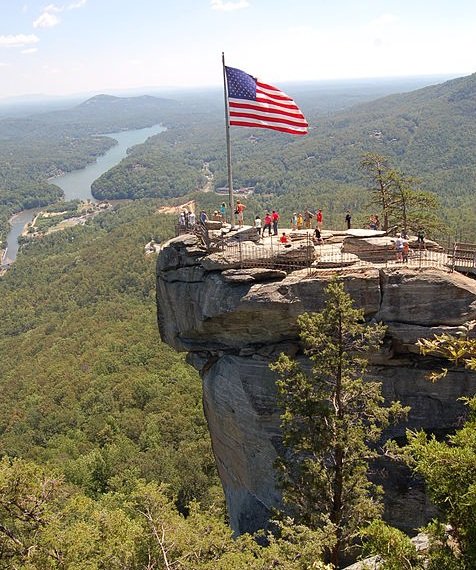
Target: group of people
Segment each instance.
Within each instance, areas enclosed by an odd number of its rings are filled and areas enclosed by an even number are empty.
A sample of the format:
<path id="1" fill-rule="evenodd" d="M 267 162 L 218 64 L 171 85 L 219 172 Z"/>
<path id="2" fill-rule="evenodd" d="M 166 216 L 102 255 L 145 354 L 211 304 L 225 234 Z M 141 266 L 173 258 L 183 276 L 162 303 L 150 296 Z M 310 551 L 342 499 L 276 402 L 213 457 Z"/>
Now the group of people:
<path id="1" fill-rule="evenodd" d="M 311 229 L 314 216 L 316 223 L 316 231 L 318 235 L 313 235 L 313 240 L 317 243 L 322 243 L 321 231 L 323 223 L 323 214 L 320 208 L 314 213 L 308 210 L 303 213 L 293 213 L 290 221 L 292 230 Z M 257 214 L 252 224 L 263 238 L 267 232 L 267 236 L 278 236 L 278 228 L 280 221 L 280 215 L 277 210 L 272 210 L 271 212 L 267 211 L 263 219 Z M 224 201 L 219 209 L 215 210 L 212 217 L 210 219 L 205 210 L 201 210 L 197 220 L 204 224 L 209 220 L 220 221 L 224 223 L 228 222 L 227 210 L 227 206 Z M 191 211 L 184 209 L 179 215 L 179 225 L 188 229 L 194 226 L 197 222 L 196 215 Z M 237 199 L 234 212 L 239 227 L 243 227 L 244 221 L 244 213 L 247 206 Z M 286 235 L 286 241 L 290 237 Z"/>
<path id="2" fill-rule="evenodd" d="M 195 226 L 196 222 L 196 216 L 194 212 L 186 209 L 185 209 L 181 212 L 180 212 L 178 221 L 179 225 L 180 226 L 184 228 L 191 228 Z"/>
<path id="3" fill-rule="evenodd" d="M 315 215 L 316 221 L 316 227 L 322 230 L 323 218 L 323 214 L 321 209 L 319 209 L 314 213 L 308 210 L 304 211 L 304 214 L 300 212 L 298 213 L 294 212 L 291 219 L 291 226 L 293 230 L 310 229 L 312 224 L 312 221 Z"/>
<path id="4" fill-rule="evenodd" d="M 397 233 L 395 242 L 396 258 L 397 262 L 403 262 L 407 264 L 410 250 L 409 242 L 406 235 L 402 235 L 401 233 Z"/>
<path id="5" fill-rule="evenodd" d="M 292 230 L 311 229 L 314 216 L 316 223 L 312 238 L 314 245 L 321 245 L 323 241 L 321 231 L 323 223 L 323 211 L 319 209 L 314 213 L 308 210 L 298 213 L 294 212 L 290 220 Z M 278 227 L 281 215 L 275 210 L 267 211 L 263 219 L 256 214 L 253 224 L 260 237 L 264 237 L 266 232 L 268 236 L 278 236 Z M 408 262 L 410 251 L 408 236 L 404 233 L 398 233 L 395 242 L 396 260 L 403 263 Z M 197 222 L 195 212 L 184 209 L 179 215 L 179 225 L 188 229 L 193 227 Z M 212 220 L 227 223 L 227 207 L 224 201 L 218 210 L 214 211 Z M 234 212 L 239 226 L 243 228 L 245 205 L 237 200 Z M 370 229 L 379 230 L 381 226 L 378 215 L 371 215 L 369 222 Z M 425 248 L 424 237 L 424 231 L 420 228 L 417 235 L 417 242 L 420 248 Z M 283 232 L 279 239 L 280 243 L 288 247 L 290 246 L 290 236 Z M 204 224 L 210 219 L 204 209 L 200 211 L 199 221 Z M 347 210 L 345 218 L 346 228 L 351 229 L 351 213 Z"/>
<path id="6" fill-rule="evenodd" d="M 404 232 L 396 234 L 395 246 L 396 254 L 396 260 L 400 262 L 407 263 L 410 252 L 410 247 L 408 235 Z M 417 234 L 417 244 L 420 249 L 426 249 L 425 240 L 425 233 L 423 229 L 419 227 Z"/>
<path id="7" fill-rule="evenodd" d="M 253 224 L 262 237 L 267 230 L 270 237 L 271 235 L 278 236 L 278 226 L 280 218 L 279 214 L 276 210 L 272 210 L 272 212 L 266 212 L 264 219 L 262 220 L 259 215 L 256 215 Z"/>

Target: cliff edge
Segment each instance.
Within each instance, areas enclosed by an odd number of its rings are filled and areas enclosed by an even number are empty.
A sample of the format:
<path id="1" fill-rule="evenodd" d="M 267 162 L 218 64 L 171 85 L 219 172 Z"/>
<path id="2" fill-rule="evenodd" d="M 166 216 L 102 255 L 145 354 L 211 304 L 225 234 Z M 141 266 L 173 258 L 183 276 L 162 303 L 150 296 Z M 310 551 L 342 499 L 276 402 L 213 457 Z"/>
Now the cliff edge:
<path id="1" fill-rule="evenodd" d="M 337 272 L 356 305 L 363 309 L 367 320 L 384 322 L 388 328 L 383 348 L 372 357 L 369 375 L 381 382 L 385 397 L 412 407 L 406 423 L 395 426 L 386 433 L 387 437 L 402 437 L 407 427 L 443 433 L 455 429 L 465 412 L 459 397 L 476 393 L 476 374 L 463 370 L 451 370 L 447 379 L 437 384 L 429 383 L 424 376 L 443 365 L 439 359 L 420 356 L 414 342 L 419 338 L 428 338 L 443 332 L 456 333 L 476 319 L 476 281 L 442 267 L 413 268 L 386 264 L 328 269 L 306 268 L 289 272 L 273 267 L 241 267 L 237 258 L 227 258 L 223 252 L 209 253 L 196 235 L 182 235 L 164 244 L 157 263 L 157 295 L 159 327 L 162 339 L 177 350 L 188 352 L 188 360 L 200 373 L 203 380 L 204 407 L 219 473 L 225 493 L 231 526 L 237 533 L 252 532 L 266 525 L 271 509 L 280 504 L 280 495 L 274 482 L 273 463 L 281 442 L 273 372 L 268 367 L 281 351 L 300 358 L 302 353 L 297 334 L 296 317 L 304 311 L 321 311 L 324 305 L 324 289 Z M 382 465 L 379 476 L 386 492 L 386 518 L 404 530 L 411 531 L 424 523 L 431 514 L 431 508 L 418 482 L 408 480 L 408 473 L 393 466 Z"/>

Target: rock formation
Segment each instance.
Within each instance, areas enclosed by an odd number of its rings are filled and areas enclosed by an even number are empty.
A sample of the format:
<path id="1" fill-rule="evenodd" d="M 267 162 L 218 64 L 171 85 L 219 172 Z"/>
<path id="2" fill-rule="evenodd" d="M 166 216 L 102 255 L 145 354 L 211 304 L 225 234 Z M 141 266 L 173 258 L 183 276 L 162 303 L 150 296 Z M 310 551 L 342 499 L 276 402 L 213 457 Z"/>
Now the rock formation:
<path id="1" fill-rule="evenodd" d="M 274 375 L 268 367 L 281 351 L 302 358 L 295 318 L 304 311 L 320 311 L 325 304 L 324 289 L 337 270 L 304 269 L 288 272 L 271 267 L 240 268 L 238 260 L 227 255 L 225 251 L 209 254 L 194 235 L 186 235 L 171 240 L 164 246 L 158 259 L 157 290 L 159 325 L 162 339 L 177 350 L 188 352 L 188 359 L 200 372 L 203 380 L 204 406 L 218 468 L 224 489 L 232 528 L 238 533 L 265 527 L 271 509 L 281 501 L 274 482 L 273 463 L 280 445 L 279 412 L 276 405 Z M 450 371 L 448 378 L 435 385 L 425 379 L 426 373 L 442 366 L 440 359 L 419 356 L 415 341 L 442 332 L 456 333 L 476 318 L 476 281 L 457 273 L 441 268 L 413 269 L 394 264 L 390 266 L 369 264 L 365 267 L 348 267 L 338 270 L 347 291 L 363 310 L 368 321 L 382 321 L 389 326 L 382 350 L 373 356 L 369 372 L 370 376 L 381 381 L 385 397 L 412 407 L 406 424 L 392 426 L 386 437 L 403 437 L 407 427 L 424 429 L 441 433 L 455 428 L 464 414 L 464 407 L 458 397 L 476 392 L 476 374 L 460 369 Z M 379 475 L 386 490 L 386 518 L 402 529 L 411 531 L 425 522 L 432 511 L 418 482 L 408 480 L 408 472 L 384 464 Z"/>

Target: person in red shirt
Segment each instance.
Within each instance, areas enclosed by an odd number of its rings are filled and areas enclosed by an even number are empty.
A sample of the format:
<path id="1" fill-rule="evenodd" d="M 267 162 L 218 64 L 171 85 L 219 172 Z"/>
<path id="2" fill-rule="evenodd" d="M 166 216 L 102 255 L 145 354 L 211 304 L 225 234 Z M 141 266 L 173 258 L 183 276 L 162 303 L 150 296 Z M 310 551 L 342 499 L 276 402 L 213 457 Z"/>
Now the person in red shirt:
<path id="1" fill-rule="evenodd" d="M 323 221 L 323 217 L 322 210 L 320 209 L 318 209 L 316 216 L 317 226 L 320 230 L 322 227 Z"/>
<path id="2" fill-rule="evenodd" d="M 284 232 L 283 232 L 280 238 L 279 242 L 285 246 L 283 247 L 291 247 L 289 236 Z"/>
<path id="3" fill-rule="evenodd" d="M 272 219 L 273 229 L 273 233 L 276 237 L 278 234 L 278 228 L 279 214 L 274 209 L 272 212 Z"/>
<path id="4" fill-rule="evenodd" d="M 263 237 L 266 229 L 268 229 L 269 235 L 270 237 L 272 232 L 271 229 L 272 221 L 272 217 L 269 212 L 265 214 L 264 223 L 262 233 Z"/>

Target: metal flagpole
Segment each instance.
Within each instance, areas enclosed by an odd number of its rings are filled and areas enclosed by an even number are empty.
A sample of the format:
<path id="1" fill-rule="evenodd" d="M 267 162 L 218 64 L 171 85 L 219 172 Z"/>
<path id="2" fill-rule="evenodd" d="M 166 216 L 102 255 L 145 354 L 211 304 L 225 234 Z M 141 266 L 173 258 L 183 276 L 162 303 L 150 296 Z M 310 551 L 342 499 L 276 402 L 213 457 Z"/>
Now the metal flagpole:
<path id="1" fill-rule="evenodd" d="M 233 192 L 232 170 L 231 163 L 231 153 L 230 132 L 229 117 L 228 94 L 226 76 L 225 61 L 224 52 L 222 52 L 223 77 L 224 83 L 225 116 L 226 130 L 227 161 L 228 175 L 229 204 L 230 210 L 230 219 L 232 227 L 235 225 L 235 212 Z"/>

